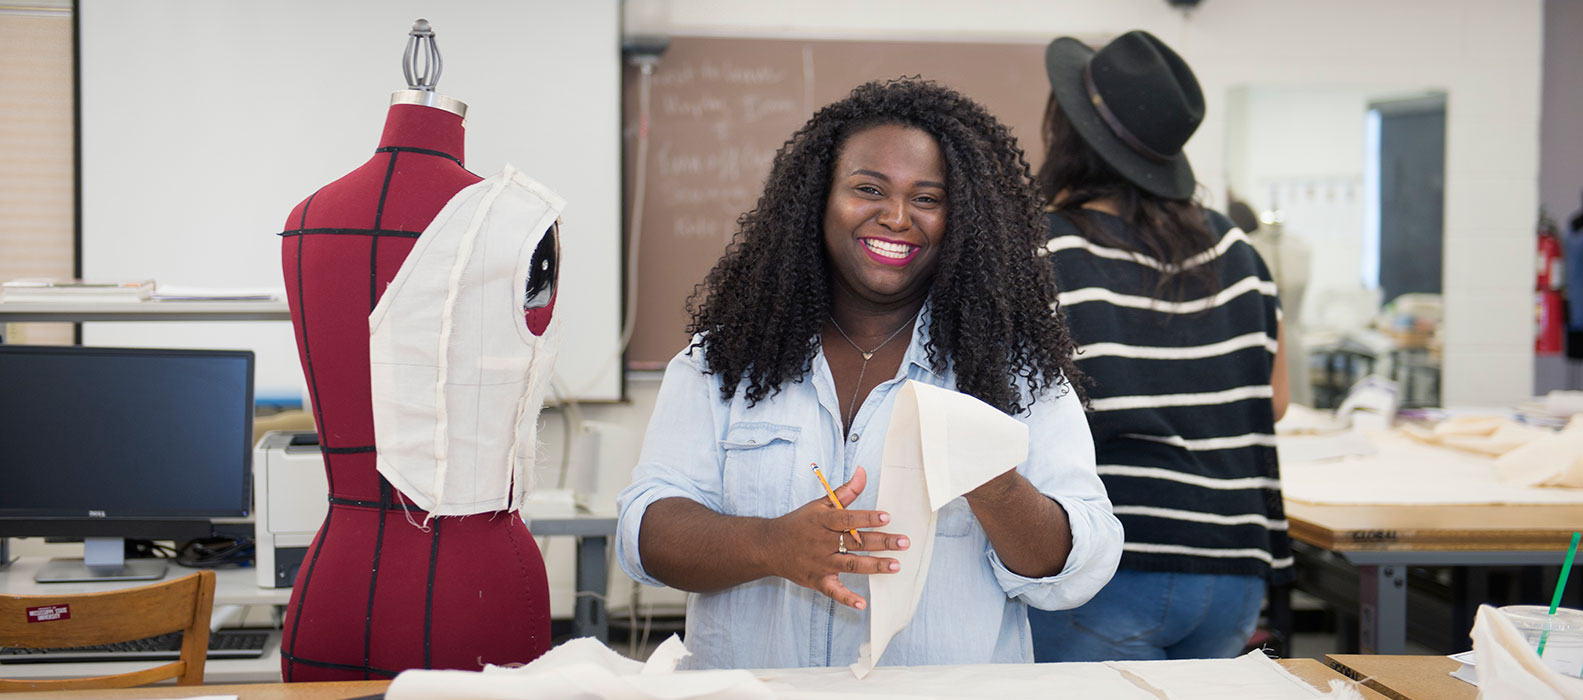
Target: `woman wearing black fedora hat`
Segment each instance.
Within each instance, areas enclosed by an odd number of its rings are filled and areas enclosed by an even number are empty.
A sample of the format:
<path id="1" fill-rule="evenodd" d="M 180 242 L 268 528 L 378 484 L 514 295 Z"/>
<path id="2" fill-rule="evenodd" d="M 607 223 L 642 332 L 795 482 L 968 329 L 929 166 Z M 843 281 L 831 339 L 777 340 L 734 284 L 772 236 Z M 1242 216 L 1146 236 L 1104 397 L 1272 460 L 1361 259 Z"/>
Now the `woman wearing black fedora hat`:
<path id="1" fill-rule="evenodd" d="M 1043 128 L 1049 153 L 1036 179 L 1047 204 L 1051 238 L 1045 248 L 1058 279 L 1058 300 L 1079 350 L 1078 365 L 1090 378 L 1091 422 L 1101 474 L 1126 532 L 1120 572 L 1090 602 L 1071 611 L 1030 611 L 1037 661 L 1224 657 L 1239 654 L 1255 626 L 1266 583 L 1291 580 L 1292 561 L 1279 487 L 1273 425 L 1287 404 L 1280 338 L 1280 311 L 1272 277 L 1244 235 L 1230 221 L 1196 203 L 1194 174 L 1182 148 L 1204 117 L 1203 93 L 1187 64 L 1155 36 L 1134 30 L 1096 51 L 1072 38 L 1057 38 L 1047 48 L 1046 65 L 1052 91 Z"/>

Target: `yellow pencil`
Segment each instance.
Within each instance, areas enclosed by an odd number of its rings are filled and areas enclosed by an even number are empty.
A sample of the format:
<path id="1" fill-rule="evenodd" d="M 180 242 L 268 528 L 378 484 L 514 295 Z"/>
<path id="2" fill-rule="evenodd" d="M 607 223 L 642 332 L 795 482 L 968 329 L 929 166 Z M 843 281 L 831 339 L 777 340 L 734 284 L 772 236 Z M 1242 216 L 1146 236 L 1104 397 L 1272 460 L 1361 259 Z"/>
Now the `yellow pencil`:
<path id="1" fill-rule="evenodd" d="M 830 500 L 838 510 L 846 510 L 823 475 L 816 463 L 811 463 L 813 471 L 816 475 L 825 489 Z M 856 543 L 862 547 L 862 541 L 857 529 L 849 529 L 848 532 L 853 536 Z"/>

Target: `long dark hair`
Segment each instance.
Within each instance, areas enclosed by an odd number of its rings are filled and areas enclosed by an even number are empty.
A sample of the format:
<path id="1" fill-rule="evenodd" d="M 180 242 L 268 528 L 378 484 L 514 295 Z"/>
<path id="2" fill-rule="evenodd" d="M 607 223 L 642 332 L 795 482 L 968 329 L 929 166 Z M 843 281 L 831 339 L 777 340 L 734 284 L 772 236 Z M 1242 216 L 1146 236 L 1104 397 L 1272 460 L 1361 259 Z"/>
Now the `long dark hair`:
<path id="1" fill-rule="evenodd" d="M 1097 244 L 1144 254 L 1164 264 L 1156 281 L 1156 296 L 1178 301 L 1191 292 L 1209 294 L 1219 291 L 1220 281 L 1215 261 L 1184 268 L 1184 262 L 1218 243 L 1215 234 L 1210 230 L 1206 213 L 1196 196 L 1187 200 L 1168 200 L 1141 189 L 1118 173 L 1083 139 L 1059 107 L 1052 93 L 1047 103 L 1043 124 L 1043 135 L 1048 151 L 1035 181 L 1047 208 L 1068 218 L 1084 237 Z M 1118 240 L 1097 223 L 1083 204 L 1104 199 L 1114 202 L 1119 217 L 1136 233 L 1136 242 Z"/>
<path id="2" fill-rule="evenodd" d="M 979 105 L 957 92 L 928 81 L 906 79 L 860 85 L 845 99 L 822 108 L 778 150 L 757 206 L 737 219 L 739 229 L 723 257 L 688 300 L 689 333 L 699 334 L 694 347 L 704 348 L 707 371 L 721 375 L 723 398 L 729 399 L 745 381 L 749 405 L 776 393 L 786 381 L 801 381 L 811 370 L 831 304 L 828 263 L 822 237 L 822 221 L 837 154 L 851 134 L 892 123 L 920 129 L 937 139 L 946 166 L 947 228 L 931 290 L 931 326 L 924 348 L 935 371 L 955 368 L 958 389 L 1012 415 L 1024 410 L 1023 387 L 1034 397 L 1056 385 L 1076 386 L 1080 374 L 1072 360 L 1075 347 L 1055 305 L 1052 273 L 1033 253 L 1048 234 L 1025 156 L 1005 127 Z"/>

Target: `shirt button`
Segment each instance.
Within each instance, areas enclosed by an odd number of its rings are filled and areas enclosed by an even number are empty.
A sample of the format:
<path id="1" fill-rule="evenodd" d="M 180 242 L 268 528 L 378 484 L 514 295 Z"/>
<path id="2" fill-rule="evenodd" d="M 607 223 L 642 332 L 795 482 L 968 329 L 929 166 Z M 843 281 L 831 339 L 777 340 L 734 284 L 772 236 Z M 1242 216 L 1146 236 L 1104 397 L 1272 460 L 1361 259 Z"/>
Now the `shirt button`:
<path id="1" fill-rule="evenodd" d="M 850 435 L 849 441 L 854 443 L 858 442 L 861 436 L 855 432 Z"/>

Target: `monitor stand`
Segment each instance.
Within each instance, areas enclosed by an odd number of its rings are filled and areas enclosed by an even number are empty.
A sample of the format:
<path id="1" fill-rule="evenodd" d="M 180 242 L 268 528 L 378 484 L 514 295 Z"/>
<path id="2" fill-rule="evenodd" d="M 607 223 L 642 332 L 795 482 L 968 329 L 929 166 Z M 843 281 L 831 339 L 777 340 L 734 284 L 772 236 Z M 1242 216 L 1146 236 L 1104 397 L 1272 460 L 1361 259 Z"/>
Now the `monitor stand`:
<path id="1" fill-rule="evenodd" d="M 5 569 L 16 559 L 10 554 L 9 543 L 9 538 L 4 537 L 0 537 L 0 571 Z"/>
<path id="2" fill-rule="evenodd" d="M 89 538 L 84 539 L 85 555 L 83 559 L 53 559 L 43 565 L 34 578 L 39 583 L 94 582 L 156 580 L 163 578 L 167 568 L 166 562 L 158 560 L 125 560 L 123 538 Z"/>

